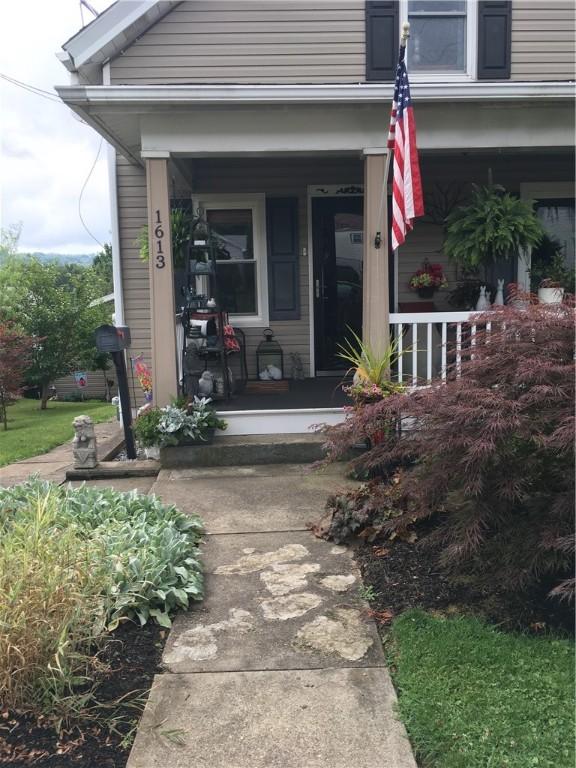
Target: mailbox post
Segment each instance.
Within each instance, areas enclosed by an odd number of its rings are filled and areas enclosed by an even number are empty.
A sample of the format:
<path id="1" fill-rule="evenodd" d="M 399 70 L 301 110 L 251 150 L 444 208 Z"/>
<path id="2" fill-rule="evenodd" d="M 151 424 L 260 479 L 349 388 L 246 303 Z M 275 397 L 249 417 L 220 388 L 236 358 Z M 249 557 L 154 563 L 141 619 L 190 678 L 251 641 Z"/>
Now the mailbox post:
<path id="1" fill-rule="evenodd" d="M 129 327 L 124 326 L 101 325 L 95 332 L 95 338 L 98 351 L 111 354 L 116 369 L 125 438 L 126 451 L 128 459 L 136 459 L 136 453 L 132 428 L 132 415 L 128 385 L 127 373 L 124 354 L 124 350 L 130 346 L 131 339 Z"/>

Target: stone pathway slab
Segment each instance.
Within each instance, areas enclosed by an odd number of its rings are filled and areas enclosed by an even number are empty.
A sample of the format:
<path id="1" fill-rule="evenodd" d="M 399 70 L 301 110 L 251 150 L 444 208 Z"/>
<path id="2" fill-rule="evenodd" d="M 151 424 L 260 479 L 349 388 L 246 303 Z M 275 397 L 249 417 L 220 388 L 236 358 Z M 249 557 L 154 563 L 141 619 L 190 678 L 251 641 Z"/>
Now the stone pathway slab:
<path id="1" fill-rule="evenodd" d="M 349 668 L 296 671 L 246 672 L 193 675 L 161 675 L 156 679 L 126 768 L 268 768 L 416 768 L 404 730 L 392 715 L 396 695 L 385 668 Z"/>
<path id="2" fill-rule="evenodd" d="M 343 547 L 335 547 L 305 531 L 269 533 L 210 536 L 203 547 L 203 560 L 205 564 L 206 599 L 199 607 L 176 618 L 163 655 L 163 664 L 172 673 L 241 670 L 284 669 L 384 665 L 384 659 L 376 628 L 368 613 L 369 607 L 359 596 L 360 576 L 349 551 Z"/>
<path id="3" fill-rule="evenodd" d="M 214 534 L 293 530 L 304 530 L 319 518 L 326 502 L 327 496 L 340 488 L 353 487 L 358 484 L 342 476 L 331 474 L 306 474 L 300 466 L 300 473 L 236 474 L 213 476 L 202 473 L 197 476 L 181 476 L 182 471 L 163 470 L 158 477 L 152 491 L 167 503 L 174 504 L 184 511 L 194 511 L 204 519 L 207 533 Z"/>

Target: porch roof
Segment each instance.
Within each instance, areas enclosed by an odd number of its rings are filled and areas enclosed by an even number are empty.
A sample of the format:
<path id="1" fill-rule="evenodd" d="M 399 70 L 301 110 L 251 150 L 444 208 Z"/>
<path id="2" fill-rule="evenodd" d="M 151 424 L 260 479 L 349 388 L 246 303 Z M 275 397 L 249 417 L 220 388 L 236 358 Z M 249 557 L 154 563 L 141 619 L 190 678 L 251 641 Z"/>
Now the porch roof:
<path id="1" fill-rule="evenodd" d="M 250 85 L 60 86 L 57 91 L 62 100 L 133 163 L 142 164 L 142 152 L 197 156 L 223 154 L 310 152 L 360 152 L 366 148 L 384 146 L 386 138 L 391 96 L 389 84 L 359 84 L 355 85 Z M 574 129 L 573 84 L 563 82 L 504 82 L 494 83 L 473 82 L 467 83 L 417 83 L 412 88 L 417 107 L 418 137 L 421 149 L 499 149 L 571 147 Z"/>

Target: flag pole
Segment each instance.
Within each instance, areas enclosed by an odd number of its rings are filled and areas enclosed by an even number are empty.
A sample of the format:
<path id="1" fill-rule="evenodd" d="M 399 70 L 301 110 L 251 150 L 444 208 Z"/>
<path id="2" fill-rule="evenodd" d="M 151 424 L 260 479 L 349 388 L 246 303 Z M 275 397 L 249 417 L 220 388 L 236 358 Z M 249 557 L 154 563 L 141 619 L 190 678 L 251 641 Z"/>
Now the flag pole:
<path id="1" fill-rule="evenodd" d="M 387 196 L 387 190 L 391 153 L 390 148 L 386 155 L 383 186 L 382 192 L 378 219 L 378 223 L 380 227 L 383 219 L 384 207 Z M 406 21 L 402 26 L 402 33 L 400 43 L 400 48 L 406 48 L 408 38 L 410 37 L 410 23 Z M 382 239 L 381 228 L 376 233 L 374 243 L 374 247 L 378 249 L 381 247 Z"/>

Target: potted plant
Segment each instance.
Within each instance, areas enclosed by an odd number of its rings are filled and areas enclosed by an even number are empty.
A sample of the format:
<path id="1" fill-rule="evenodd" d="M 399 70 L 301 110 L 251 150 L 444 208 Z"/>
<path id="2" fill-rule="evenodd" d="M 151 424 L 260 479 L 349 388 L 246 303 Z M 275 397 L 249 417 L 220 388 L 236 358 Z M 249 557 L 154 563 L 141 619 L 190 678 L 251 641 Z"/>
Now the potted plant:
<path id="1" fill-rule="evenodd" d="M 165 406 L 161 408 L 150 407 L 144 410 L 136 419 L 133 427 L 135 437 L 146 452 L 148 458 L 159 458 L 159 449 L 168 446 L 199 444 L 207 444 L 212 440 L 216 429 L 226 430 L 226 422 L 218 418 L 214 411 L 209 407 L 210 400 L 206 398 L 195 398 L 192 402 L 183 408 L 176 404 Z"/>
<path id="2" fill-rule="evenodd" d="M 534 213 L 532 201 L 525 201 L 507 193 L 503 187 L 496 185 L 485 187 L 473 186 L 472 199 L 468 205 L 458 207 L 446 218 L 446 235 L 444 243 L 444 251 L 449 258 L 469 274 L 478 274 L 483 270 L 483 285 L 489 280 L 488 269 L 498 261 L 510 259 L 538 244 L 545 234 L 542 225 Z"/>
<path id="3" fill-rule="evenodd" d="M 538 298 L 541 303 L 556 304 L 563 302 L 564 291 L 574 292 L 575 270 L 567 268 L 564 260 L 562 244 L 555 238 L 545 234 L 538 246 L 532 252 L 530 272 L 531 290 L 538 293 Z"/>
<path id="4" fill-rule="evenodd" d="M 357 404 L 376 402 L 391 394 L 403 391 L 403 386 L 399 383 L 393 382 L 390 376 L 391 367 L 397 362 L 399 356 L 397 340 L 392 341 L 382 354 L 378 354 L 353 331 L 349 329 L 353 340 L 347 339 L 339 347 L 338 357 L 352 364 L 347 374 L 353 373 L 353 383 L 349 386 L 344 386 L 344 390 L 353 400 Z"/>
<path id="5" fill-rule="evenodd" d="M 409 282 L 410 289 L 416 291 L 420 297 L 430 299 L 438 289 L 447 287 L 448 283 L 444 275 L 442 265 L 437 263 L 431 264 L 426 259 L 423 263 L 422 268 L 412 275 Z"/>
<path id="6" fill-rule="evenodd" d="M 161 441 L 160 434 L 159 425 L 162 414 L 161 409 L 150 406 L 145 406 L 140 412 L 133 424 L 133 433 L 140 446 L 144 449 L 146 457 L 150 459 L 159 459 L 160 445 Z"/>

